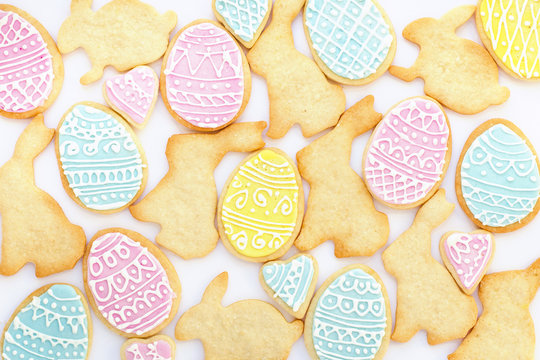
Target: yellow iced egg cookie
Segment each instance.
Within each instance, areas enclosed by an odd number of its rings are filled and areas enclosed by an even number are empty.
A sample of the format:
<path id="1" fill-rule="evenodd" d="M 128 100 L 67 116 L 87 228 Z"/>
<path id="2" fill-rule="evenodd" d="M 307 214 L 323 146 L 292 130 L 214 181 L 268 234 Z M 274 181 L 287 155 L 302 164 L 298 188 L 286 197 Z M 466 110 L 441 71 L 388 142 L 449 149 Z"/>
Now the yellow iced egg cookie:
<path id="1" fill-rule="evenodd" d="M 304 200 L 301 179 L 297 169 L 292 160 L 282 151 L 272 148 L 266 148 L 249 156 L 231 175 L 222 192 L 218 208 L 218 226 L 221 238 L 227 249 L 240 258 L 255 262 L 262 262 L 278 258 L 286 253 L 294 241 L 300 229 L 304 211 Z"/>
<path id="2" fill-rule="evenodd" d="M 512 76 L 523 79 L 536 80 L 540 79 L 540 48 L 539 44 L 540 28 L 540 0 L 480 0 L 476 17 L 477 26 L 483 42 L 499 65 Z"/>

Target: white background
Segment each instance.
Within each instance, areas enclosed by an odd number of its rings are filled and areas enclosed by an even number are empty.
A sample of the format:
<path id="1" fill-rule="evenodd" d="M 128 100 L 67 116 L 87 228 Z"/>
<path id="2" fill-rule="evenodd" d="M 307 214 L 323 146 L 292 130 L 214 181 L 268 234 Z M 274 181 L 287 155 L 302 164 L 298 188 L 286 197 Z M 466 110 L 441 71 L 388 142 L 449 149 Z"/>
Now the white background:
<path id="1" fill-rule="evenodd" d="M 173 337 L 175 324 L 180 314 L 199 302 L 203 291 L 212 278 L 223 271 L 229 271 L 230 281 L 224 304 L 250 298 L 271 301 L 259 284 L 258 276 L 259 264 L 245 262 L 233 256 L 219 243 L 216 249 L 204 258 L 186 261 L 165 250 L 178 272 L 182 285 L 180 312 L 163 332 Z M 529 136 L 536 149 L 540 151 L 540 82 L 519 81 L 500 71 L 500 82 L 511 89 L 511 97 L 504 105 L 491 107 L 478 115 L 463 116 L 447 110 L 453 133 L 453 148 L 452 161 L 442 187 L 446 189 L 449 200 L 457 204 L 454 186 L 455 167 L 463 145 L 472 130 L 488 119 L 500 117 L 513 121 Z M 52 143 L 35 161 L 36 184 L 52 195 L 60 204 L 72 222 L 84 227 L 87 237 L 91 238 L 98 230 L 110 227 L 123 227 L 137 231 L 152 240 L 160 229 L 157 224 L 139 222 L 132 217 L 128 210 L 112 215 L 99 215 L 82 208 L 69 198 L 62 187 L 54 153 L 54 147 Z M 101 93 L 102 80 L 117 74 L 113 68 L 107 68 L 103 79 L 89 86 L 81 86 L 78 79 L 91 68 L 89 61 L 82 49 L 64 56 L 65 75 L 64 86 L 57 100 L 45 113 L 46 126 L 55 128 L 63 114 L 73 103 L 86 100 L 104 103 Z M 445 1 L 441 0 L 381 0 L 396 30 L 398 45 L 394 63 L 403 66 L 412 65 L 418 49 L 400 36 L 405 25 L 420 17 L 439 17 L 455 6 L 468 3 L 464 0 Z M 144 196 L 155 186 L 167 171 L 167 162 L 164 154 L 167 138 L 174 134 L 188 131 L 171 117 L 160 98 L 146 129 L 136 131 L 145 149 L 149 164 L 149 179 Z M 497 246 L 490 272 L 525 268 L 540 255 L 540 216 L 526 227 L 512 233 L 496 235 Z M 4 327 L 12 312 L 27 295 L 39 287 L 52 282 L 68 282 L 82 288 L 81 262 L 73 270 L 36 280 L 33 265 L 27 265 L 13 277 L 0 277 L 0 327 Z M 370 85 L 358 87 L 345 86 L 348 107 L 370 93 L 375 96 L 375 109 L 384 114 L 392 105 L 405 98 L 423 94 L 421 79 L 408 84 L 386 74 Z M 319 260 L 320 269 L 318 286 L 335 271 L 348 264 L 361 263 L 371 266 L 380 274 L 388 290 L 394 315 L 395 311 L 396 282 L 384 269 L 381 260 L 381 250 L 370 258 L 356 258 L 336 259 L 333 254 L 333 243 L 327 242 L 310 252 Z M 444 359 L 460 345 L 458 340 L 435 346 L 428 346 L 424 332 L 420 332 L 406 344 L 391 342 L 385 359 Z M 69 15 L 70 0 L 8 0 L 7 2 L 22 8 L 40 21 L 55 39 L 63 19 Z M 203 18 L 214 19 L 211 9 L 211 0 L 146 0 L 163 12 L 170 9 L 178 13 L 178 25 L 173 33 L 193 20 Z M 119 351 L 124 339 L 108 330 L 94 315 L 93 343 L 89 359 L 119 359 Z M 239 121 L 268 120 L 268 103 L 265 81 L 254 73 L 251 100 Z M 10 157 L 17 138 L 27 124 L 28 120 L 12 120 L 1 118 L 0 123 L 0 165 Z M 476 228 L 457 205 L 452 217 L 434 232 L 432 246 L 433 257 L 440 261 L 438 245 L 441 235 L 449 230 L 472 231 Z M 391 229 L 389 243 L 410 226 L 416 210 L 396 211 L 377 203 L 376 207 L 389 215 Z M 276 141 L 266 138 L 267 145 L 281 148 L 294 158 L 296 152 L 308 144 L 309 140 L 302 137 L 299 127 L 295 126 L 284 138 Z M 228 154 L 215 172 L 219 192 L 228 176 L 246 154 Z M 177 359 L 203 359 L 203 351 L 200 341 L 177 342 Z M 363 150 L 369 137 L 369 132 L 354 141 L 351 166 L 359 173 Z M 310 57 L 300 17 L 293 24 L 296 47 Z M 480 42 L 472 19 L 459 30 L 458 35 Z M 290 359 L 309 359 L 302 338 L 292 348 Z M 536 325 L 540 329 L 540 296 L 530 306 Z M 93 3 L 96 11 L 107 0 L 100 0 Z M 158 72 L 161 64 L 160 60 L 151 65 Z M 293 247 L 285 257 L 293 255 L 296 251 Z M 540 345 L 534 357 L 540 359 Z"/>

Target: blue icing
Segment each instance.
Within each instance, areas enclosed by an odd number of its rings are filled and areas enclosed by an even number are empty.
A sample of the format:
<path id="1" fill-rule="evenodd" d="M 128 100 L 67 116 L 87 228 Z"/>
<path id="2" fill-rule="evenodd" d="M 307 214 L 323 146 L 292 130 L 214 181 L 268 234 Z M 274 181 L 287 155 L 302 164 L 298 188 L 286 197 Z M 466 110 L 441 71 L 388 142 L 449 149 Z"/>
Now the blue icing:
<path id="1" fill-rule="evenodd" d="M 59 130 L 59 153 L 63 171 L 71 188 L 76 196 L 86 207 L 96 210 L 111 210 L 123 207 L 131 201 L 139 191 L 142 183 L 144 166 L 137 146 L 126 127 L 109 114 L 87 105 L 77 105 L 66 116 Z"/>
<path id="2" fill-rule="evenodd" d="M 312 259 L 306 256 L 299 256 L 289 262 L 280 264 L 274 263 L 263 266 L 262 274 L 266 283 L 275 293 L 274 297 L 278 297 L 288 305 L 293 311 L 297 311 L 306 300 L 309 288 L 312 282 L 314 273 L 314 268 Z"/>
<path id="3" fill-rule="evenodd" d="M 462 194 L 467 206 L 475 218 L 485 225 L 492 227 L 503 227 L 520 221 L 533 211 L 540 193 L 540 176 L 535 156 L 525 141 L 505 125 L 497 124 L 486 131 L 474 140 L 463 158 L 461 169 Z"/>
<path id="4" fill-rule="evenodd" d="M 27 360 L 32 359 L 36 360 L 57 359 L 86 359 L 89 339 L 87 315 L 79 294 L 70 285 L 53 285 L 45 292 L 39 296 L 33 298 L 30 303 L 20 310 L 13 320 L 6 332 L 2 352 L 2 360 Z"/>
<path id="5" fill-rule="evenodd" d="M 305 12 L 305 21 L 313 47 L 320 58 L 328 68 L 340 77 L 356 80 L 366 78 L 376 72 L 379 67 L 388 55 L 393 39 L 390 27 L 377 7 L 372 0 L 308 0 Z"/>
<path id="6" fill-rule="evenodd" d="M 315 309 L 312 328 L 312 338 L 315 351 L 319 359 L 323 360 L 346 359 L 373 359 L 379 350 L 387 328 L 386 305 L 381 285 L 369 274 L 360 269 L 353 269 L 336 278 L 324 291 L 320 297 Z"/>
<path id="7" fill-rule="evenodd" d="M 268 0 L 215 0 L 215 7 L 217 11 L 224 19 L 231 29 L 243 40 L 248 42 L 252 40 L 257 30 L 261 25 L 265 17 L 269 10 L 268 5 Z"/>

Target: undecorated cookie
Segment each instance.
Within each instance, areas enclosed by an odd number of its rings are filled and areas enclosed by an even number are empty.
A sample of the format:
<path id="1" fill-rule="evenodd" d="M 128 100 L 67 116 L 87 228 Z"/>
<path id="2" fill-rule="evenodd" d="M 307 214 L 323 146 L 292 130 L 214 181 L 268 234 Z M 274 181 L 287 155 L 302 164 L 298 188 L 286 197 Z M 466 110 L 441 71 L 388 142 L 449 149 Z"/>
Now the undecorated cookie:
<path id="1" fill-rule="evenodd" d="M 128 340 L 122 345 L 121 352 L 121 360 L 175 360 L 175 354 L 176 346 L 174 342 L 169 336 L 163 335 L 157 335 L 146 339 L 141 339 L 133 338 Z"/>

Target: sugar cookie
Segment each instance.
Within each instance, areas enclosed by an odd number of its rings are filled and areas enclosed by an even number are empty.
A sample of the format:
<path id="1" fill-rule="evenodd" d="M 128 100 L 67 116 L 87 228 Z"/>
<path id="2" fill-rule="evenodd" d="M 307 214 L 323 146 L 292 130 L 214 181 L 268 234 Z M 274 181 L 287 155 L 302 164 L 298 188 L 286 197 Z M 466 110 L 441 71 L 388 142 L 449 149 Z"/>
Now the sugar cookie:
<path id="1" fill-rule="evenodd" d="M 121 354 L 121 360 L 175 360 L 175 354 L 176 346 L 174 342 L 169 336 L 163 335 L 157 335 L 147 339 L 129 339 L 122 345 Z"/>

